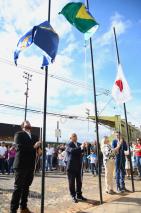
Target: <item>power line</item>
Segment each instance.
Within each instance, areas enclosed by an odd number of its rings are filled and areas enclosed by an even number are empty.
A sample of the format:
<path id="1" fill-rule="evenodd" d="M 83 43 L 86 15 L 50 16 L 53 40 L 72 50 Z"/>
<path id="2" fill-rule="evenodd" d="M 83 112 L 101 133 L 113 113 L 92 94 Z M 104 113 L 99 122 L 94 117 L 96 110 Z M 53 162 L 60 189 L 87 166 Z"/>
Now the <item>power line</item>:
<path id="1" fill-rule="evenodd" d="M 87 89 L 91 91 L 93 91 L 93 88 L 88 84 L 84 82 L 80 81 L 75 81 L 71 79 L 63 77 L 64 76 L 53 74 L 47 74 L 50 75 L 48 76 L 57 80 L 59 80 L 72 85 L 82 88 Z M 32 67 L 25 66 L 21 64 L 18 64 L 18 68 L 24 70 L 29 71 L 27 72 L 35 73 L 40 75 L 44 75 L 44 72 L 40 72 L 36 69 L 30 68 Z M 97 89 L 99 93 L 99 94 L 96 95 L 103 95 L 103 94 L 107 96 L 111 95 L 110 94 L 110 90 L 98 87 Z M 0 58 L 0 62 L 10 65 L 15 67 L 15 64 L 9 60 L 8 59 Z"/>
<path id="2" fill-rule="evenodd" d="M 59 113 L 47 112 L 47 115 L 57 117 L 69 119 L 72 119 L 86 122 L 87 120 L 88 122 L 88 118 L 86 117 L 73 115 L 63 114 Z M 0 107 L 9 108 L 20 111 L 20 110 L 24 111 L 25 109 L 26 108 L 12 105 L 4 104 L 0 103 Z M 36 109 L 27 108 L 27 111 L 32 112 L 30 113 L 43 114 L 43 111 Z M 110 129 L 112 128 L 100 122 L 99 123 L 98 121 L 99 125 L 101 125 L 109 129 Z M 90 123 L 95 123 L 95 121 L 90 119 L 89 120 Z"/>
<path id="3" fill-rule="evenodd" d="M 82 116 L 71 115 L 58 113 L 48 112 L 46 113 L 51 116 L 62 117 L 70 119 L 75 119 L 83 121 L 87 121 L 87 118 Z M 24 111 L 25 109 L 26 108 L 22 107 L 11 105 L 1 103 L 0 106 L 0 107 L 9 108 L 16 110 L 20 110 Z M 27 108 L 27 111 L 38 114 L 43 114 L 43 111 L 34 109 Z"/>

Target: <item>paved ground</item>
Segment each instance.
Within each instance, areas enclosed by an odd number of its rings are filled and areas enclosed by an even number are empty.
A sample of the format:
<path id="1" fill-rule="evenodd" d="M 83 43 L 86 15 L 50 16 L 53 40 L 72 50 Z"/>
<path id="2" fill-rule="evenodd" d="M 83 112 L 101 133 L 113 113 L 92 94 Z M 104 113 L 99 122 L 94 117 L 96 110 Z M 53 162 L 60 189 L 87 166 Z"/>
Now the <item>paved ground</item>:
<path id="1" fill-rule="evenodd" d="M 103 198 L 104 204 L 99 206 L 99 197 L 98 178 L 91 175 L 92 174 L 86 173 L 84 174 L 83 187 L 83 192 L 84 196 L 88 198 L 88 202 L 80 202 L 76 204 L 72 203 L 69 195 L 66 175 L 56 172 L 46 173 L 45 188 L 45 213 L 104 213 L 131 213 L 129 212 L 140 213 L 141 211 L 141 181 L 135 180 L 135 185 L 136 193 L 129 192 L 131 193 L 127 193 L 112 195 L 108 195 L 104 193 L 104 177 L 102 177 L 103 193 Z M 9 205 L 13 188 L 13 184 L 14 180 L 13 176 L 3 175 L 0 174 L 0 213 L 9 213 Z M 35 177 L 30 190 L 29 207 L 36 213 L 40 213 L 40 200 L 41 196 L 40 192 L 41 188 L 41 179 L 40 175 Z M 126 185 L 129 190 L 131 190 L 131 180 L 126 180 Z"/>

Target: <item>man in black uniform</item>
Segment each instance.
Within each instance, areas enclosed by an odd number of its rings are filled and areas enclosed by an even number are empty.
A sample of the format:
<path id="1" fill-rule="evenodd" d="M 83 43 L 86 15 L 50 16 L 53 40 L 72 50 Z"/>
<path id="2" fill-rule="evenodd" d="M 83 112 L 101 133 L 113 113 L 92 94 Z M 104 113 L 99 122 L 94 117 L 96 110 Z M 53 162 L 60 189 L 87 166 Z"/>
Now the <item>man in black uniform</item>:
<path id="1" fill-rule="evenodd" d="M 31 184 L 33 180 L 35 164 L 36 153 L 36 149 L 42 144 L 39 140 L 38 142 L 38 137 L 32 134 L 31 133 L 31 126 L 29 122 L 30 121 L 24 121 L 21 126 L 22 130 L 22 131 L 17 132 L 14 137 L 14 141 L 16 145 L 16 154 L 14 162 L 13 167 L 15 171 L 15 176 L 14 191 L 12 196 L 10 209 L 10 213 L 17 213 L 17 209 L 19 208 L 19 203 L 20 205 L 20 212 L 23 213 L 32 213 L 27 207 L 28 196 L 29 192 L 29 187 Z"/>
<path id="2" fill-rule="evenodd" d="M 82 195 L 81 187 L 82 189 L 82 155 L 83 149 L 85 144 L 81 144 L 77 142 L 77 135 L 74 133 L 73 133 L 70 138 L 71 141 L 70 142 L 67 146 L 66 150 L 67 154 L 67 170 L 69 185 L 70 194 L 71 194 L 73 202 L 77 203 L 79 199 L 80 200 L 87 200 Z M 76 181 L 76 188 L 75 185 L 75 179 Z M 76 196 L 77 194 L 77 198 Z"/>

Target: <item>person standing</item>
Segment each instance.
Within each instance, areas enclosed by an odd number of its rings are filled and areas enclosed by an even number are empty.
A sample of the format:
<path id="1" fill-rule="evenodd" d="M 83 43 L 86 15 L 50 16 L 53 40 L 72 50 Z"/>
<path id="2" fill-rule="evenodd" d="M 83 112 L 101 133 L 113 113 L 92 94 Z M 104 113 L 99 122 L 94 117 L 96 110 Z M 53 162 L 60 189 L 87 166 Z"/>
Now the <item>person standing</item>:
<path id="1" fill-rule="evenodd" d="M 50 170 L 51 172 L 52 170 L 52 157 L 54 152 L 54 148 L 52 147 L 51 146 L 49 143 L 46 149 L 46 171 Z"/>
<path id="2" fill-rule="evenodd" d="M 97 167 L 97 163 L 98 159 L 97 161 L 97 156 L 95 152 L 95 151 L 92 150 L 90 155 L 87 156 L 88 159 L 90 159 L 90 165 L 91 171 L 93 175 L 94 176 L 95 176 L 94 173 L 95 170 L 96 174 L 97 176 L 98 174 Z"/>
<path id="3" fill-rule="evenodd" d="M 70 138 L 70 141 L 66 148 L 67 158 L 67 172 L 69 184 L 69 188 L 72 199 L 73 202 L 77 203 L 79 199 L 80 200 L 84 201 L 87 199 L 82 196 L 82 190 L 81 192 L 82 186 L 82 154 L 85 144 L 81 144 L 77 142 L 77 137 L 76 133 L 73 133 Z M 75 180 L 76 182 L 76 187 L 75 184 Z"/>
<path id="4" fill-rule="evenodd" d="M 126 191 L 128 191 L 125 187 L 125 162 L 126 160 L 125 155 L 125 151 L 127 151 L 127 145 L 120 132 L 116 132 L 115 135 L 116 135 L 116 139 L 114 139 L 112 143 L 112 147 L 115 148 L 118 146 L 119 146 L 119 150 L 117 154 L 116 153 L 115 164 L 116 176 L 117 192 L 118 193 Z"/>
<path id="5" fill-rule="evenodd" d="M 0 148 L 0 169 L 3 175 L 5 172 L 5 157 L 7 150 L 6 145 L 5 147 L 5 142 L 2 142 Z"/>
<path id="6" fill-rule="evenodd" d="M 14 174 L 13 165 L 16 153 L 15 143 L 14 145 L 13 143 L 11 148 L 9 148 L 8 153 L 8 174 L 12 173 L 11 172 L 11 170 Z"/>
<path id="7" fill-rule="evenodd" d="M 29 187 L 31 184 L 33 180 L 35 164 L 36 153 L 36 149 L 42 144 L 39 140 L 38 142 L 38 137 L 32 134 L 31 131 L 32 127 L 29 121 L 24 121 L 21 125 L 22 131 L 17 132 L 14 137 L 14 141 L 16 146 L 16 155 L 14 161 L 13 166 L 15 173 L 15 177 L 14 190 L 12 196 L 10 208 L 10 213 L 17 213 L 17 209 L 19 208 L 19 203 L 20 205 L 20 212 L 23 213 L 32 213 L 27 207 L 28 196 L 29 192 Z"/>
<path id="8" fill-rule="evenodd" d="M 139 175 L 139 179 L 141 180 L 141 138 L 137 138 L 137 144 L 136 144 L 134 149 L 135 153 L 137 166 Z"/>
<path id="9" fill-rule="evenodd" d="M 113 149 L 110 143 L 108 136 L 106 136 L 102 139 L 101 143 L 101 147 L 103 154 L 103 158 L 105 170 L 105 192 L 109 194 L 114 194 L 113 185 L 114 174 L 115 164 L 115 156 L 119 149 L 119 145 L 115 148 Z"/>

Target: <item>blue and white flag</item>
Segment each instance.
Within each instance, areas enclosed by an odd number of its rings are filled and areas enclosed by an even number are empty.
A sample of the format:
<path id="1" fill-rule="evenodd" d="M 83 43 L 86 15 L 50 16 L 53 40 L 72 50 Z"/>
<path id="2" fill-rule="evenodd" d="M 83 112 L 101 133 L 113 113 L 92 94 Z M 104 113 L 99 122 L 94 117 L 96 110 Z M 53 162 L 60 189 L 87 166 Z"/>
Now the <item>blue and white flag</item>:
<path id="1" fill-rule="evenodd" d="M 15 52 L 14 53 L 14 58 L 16 66 L 17 64 L 17 60 L 19 56 L 20 52 L 28 47 L 33 43 L 41 49 L 43 50 L 44 59 L 43 62 L 42 66 L 46 66 L 53 62 L 57 53 L 59 41 L 59 37 L 58 34 L 57 34 L 49 23 L 50 22 L 46 21 L 37 26 L 34 26 L 32 30 L 31 30 L 27 33 L 21 38 L 20 39 L 17 45 L 17 48 Z"/>

